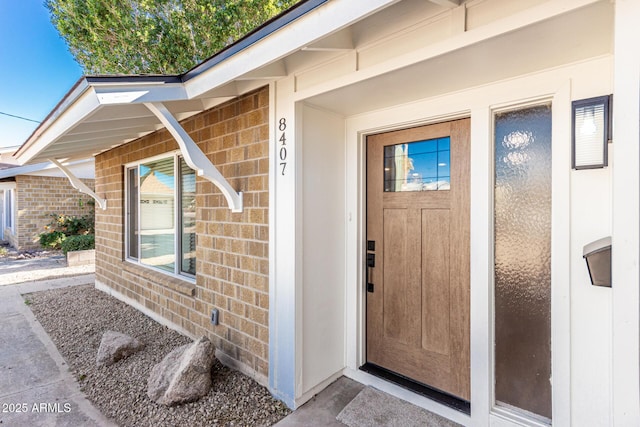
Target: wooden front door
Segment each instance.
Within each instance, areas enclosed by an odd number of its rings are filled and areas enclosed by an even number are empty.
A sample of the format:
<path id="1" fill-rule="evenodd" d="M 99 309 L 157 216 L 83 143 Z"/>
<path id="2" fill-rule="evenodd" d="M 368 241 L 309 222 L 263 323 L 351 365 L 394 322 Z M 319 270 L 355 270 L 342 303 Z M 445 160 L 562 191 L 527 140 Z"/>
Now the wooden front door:
<path id="1" fill-rule="evenodd" d="M 470 163 L 469 118 L 454 121 L 374 135 L 367 137 L 367 362 L 465 400 L 470 401 L 469 314 L 469 221 L 469 169 Z"/>

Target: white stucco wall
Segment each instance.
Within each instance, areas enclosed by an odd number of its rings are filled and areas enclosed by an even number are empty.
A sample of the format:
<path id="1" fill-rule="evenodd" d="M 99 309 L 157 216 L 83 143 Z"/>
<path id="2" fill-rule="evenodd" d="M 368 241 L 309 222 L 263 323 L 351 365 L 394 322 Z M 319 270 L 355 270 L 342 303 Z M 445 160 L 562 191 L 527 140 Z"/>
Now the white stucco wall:
<path id="1" fill-rule="evenodd" d="M 551 100 L 553 113 L 552 329 L 553 397 L 554 425 L 611 426 L 618 411 L 618 419 L 635 419 L 632 398 L 618 404 L 615 396 L 638 385 L 638 378 L 624 378 L 614 361 L 637 362 L 638 349 L 624 343 L 617 329 L 638 315 L 636 292 L 626 291 L 639 283 L 627 266 L 615 273 L 616 262 L 622 266 L 624 256 L 614 263 L 614 276 L 625 282 L 611 288 L 592 287 L 582 255 L 584 245 L 599 238 L 616 234 L 614 207 L 625 209 L 623 201 L 614 202 L 614 190 L 623 193 L 625 179 L 635 179 L 628 171 L 638 158 L 626 159 L 625 170 L 619 171 L 615 129 L 613 144 L 609 145 L 609 167 L 600 170 L 571 170 L 571 101 L 614 93 L 614 79 L 616 59 L 610 49 L 613 8 L 610 2 L 582 2 L 575 18 L 589 18 L 604 26 L 593 26 L 594 33 L 601 30 L 605 43 L 595 48 L 575 44 L 575 58 L 563 63 L 558 51 L 539 64 L 508 64 L 514 75 L 505 75 L 484 64 L 484 77 L 471 76 L 468 81 L 458 67 L 457 58 L 417 59 L 411 70 L 397 68 L 391 61 L 380 62 L 381 77 L 374 82 L 375 70 L 357 68 L 376 45 L 360 56 L 350 52 L 287 78 L 278 87 L 275 117 L 284 117 L 298 107 L 296 119 L 297 173 L 296 194 L 283 196 L 288 187 L 275 180 L 275 189 L 283 200 L 276 208 L 292 208 L 296 215 L 297 247 L 280 248 L 275 254 L 290 254 L 295 261 L 297 311 L 295 328 L 296 350 L 296 395 L 298 405 L 327 384 L 343 356 L 344 374 L 364 383 L 370 384 L 466 425 L 518 425 L 518 417 L 493 409 L 493 269 L 493 111 Z M 472 162 L 471 239 L 471 349 L 472 413 L 469 417 L 357 370 L 365 361 L 363 266 L 365 218 L 364 135 L 462 117 L 471 117 Z M 519 56 L 523 45 L 503 41 L 501 53 L 513 62 L 528 60 Z M 343 198 L 345 205 L 324 218 L 316 208 L 321 201 Z M 429 87 L 431 73 L 436 71 L 456 81 L 446 83 L 447 91 Z M 557 7 L 549 1 L 516 18 L 523 21 Z M 338 226 L 342 219 L 345 229 L 335 228 L 330 235 L 323 235 L 310 224 L 330 223 Z M 342 169 L 329 160 L 342 148 L 345 157 Z M 342 253 L 326 254 L 324 248 L 338 249 L 344 244 L 344 263 L 337 259 Z M 344 317 L 337 316 L 336 304 L 344 300 Z M 615 313 L 616 300 L 626 311 L 624 315 Z M 637 205 L 622 219 L 627 220 L 637 213 Z M 633 132 L 626 151 L 638 138 Z M 474 59 L 474 47 L 464 47 Z M 483 54 L 494 55 L 483 47 L 477 49 Z M 427 47 L 415 55 L 429 55 Z M 344 125 L 344 141 L 337 140 Z M 632 301 L 625 301 L 621 294 L 630 294 Z M 502 19 L 494 27 L 508 26 Z M 274 212 L 286 218 L 291 212 Z M 630 95 L 637 105 L 638 92 Z M 410 63 L 410 53 L 400 57 Z M 323 81 L 323 70 L 332 71 Z M 637 243 L 637 235 L 632 235 L 629 241 Z M 497 69 L 507 63 L 495 62 Z M 342 280 L 338 269 L 345 268 Z M 637 82 L 638 76 L 625 78 Z"/>
<path id="2" fill-rule="evenodd" d="M 344 319 L 345 271 L 345 163 L 344 120 L 341 116 L 302 105 L 302 192 L 301 196 L 302 212 L 302 320 L 302 362 L 301 382 L 298 392 L 298 397 L 304 396 L 318 385 L 340 373 L 344 367 L 345 326 Z"/>
<path id="3" fill-rule="evenodd" d="M 364 361 L 362 349 L 364 316 L 361 290 L 362 234 L 364 225 L 363 202 L 363 134 L 470 115 L 472 120 L 472 266 L 472 395 L 472 417 L 466 421 L 460 414 L 390 386 L 382 386 L 432 410 L 467 424 L 505 424 L 505 418 L 489 416 L 491 404 L 492 328 L 491 269 L 492 225 L 491 202 L 493 167 L 492 110 L 548 99 L 554 103 L 554 227 L 553 284 L 555 303 L 553 308 L 554 374 L 554 418 L 569 421 L 574 425 L 607 425 L 611 415 L 611 290 L 591 287 L 582 254 L 584 244 L 611 233 L 611 169 L 571 171 L 570 109 L 572 100 L 611 93 L 610 69 L 612 57 L 597 59 L 417 102 L 392 106 L 386 109 L 347 118 L 346 145 L 347 155 L 344 167 L 346 203 L 343 216 L 355 219 L 346 223 L 346 281 L 327 290 L 335 294 L 322 298 L 337 301 L 346 293 L 346 374 L 359 380 L 381 386 L 379 382 L 357 370 Z M 339 116 L 306 107 L 300 123 L 305 157 L 310 143 L 319 146 L 316 150 L 331 152 L 325 137 L 330 127 L 338 134 L 339 119 L 332 123 L 326 119 Z M 323 313 L 332 316 L 336 308 L 324 308 L 308 314 L 306 285 L 315 281 L 304 273 L 301 340 L 324 336 L 331 331 L 340 333 L 338 323 L 332 326 L 314 321 Z M 298 392 L 304 393 L 329 375 L 329 370 L 316 368 L 310 348 L 303 345 L 301 356 L 303 385 Z M 304 161 L 301 173 L 303 182 L 318 183 L 336 169 L 323 167 L 322 156 L 317 153 L 311 165 Z M 317 211 L 305 209 L 310 201 L 303 196 L 301 218 L 308 233 L 307 221 L 314 221 Z M 304 236 L 303 270 L 314 256 L 307 257 L 308 247 Z M 324 267 L 335 265 L 330 261 Z"/>

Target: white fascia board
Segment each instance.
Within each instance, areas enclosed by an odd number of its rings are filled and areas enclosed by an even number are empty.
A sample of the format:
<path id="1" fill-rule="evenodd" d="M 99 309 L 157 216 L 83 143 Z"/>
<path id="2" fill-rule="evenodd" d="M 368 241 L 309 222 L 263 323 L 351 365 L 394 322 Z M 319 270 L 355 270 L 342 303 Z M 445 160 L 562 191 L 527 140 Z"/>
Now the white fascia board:
<path id="1" fill-rule="evenodd" d="M 352 50 L 355 48 L 352 35 L 350 29 L 348 28 L 322 39 L 310 45 L 304 47 L 303 50 L 308 51 L 347 51 Z"/>
<path id="2" fill-rule="evenodd" d="M 34 175 L 38 176 L 45 172 L 53 169 L 57 170 L 56 166 L 52 163 L 48 161 L 44 162 L 16 167 L 2 170 L 0 170 L 0 179 L 13 177 L 21 175 Z M 70 170 L 80 172 L 74 172 L 75 175 L 81 175 L 80 178 L 94 179 L 94 174 L 93 170 L 94 166 L 94 159 L 92 158 L 83 159 L 74 161 L 63 161 Z M 88 175 L 82 171 L 89 168 L 91 169 L 91 176 L 86 176 Z"/>
<path id="3" fill-rule="evenodd" d="M 13 177 L 21 175 L 26 175 L 32 173 L 42 171 L 53 166 L 48 162 L 34 164 L 16 167 L 0 170 L 0 179 Z"/>
<path id="4" fill-rule="evenodd" d="M 185 87 L 189 98 L 194 98 L 236 79 L 247 73 L 268 65 L 293 53 L 332 33 L 348 26 L 367 16 L 398 2 L 400 0 L 370 0 L 364 1 L 342 0 L 332 0 L 307 13 L 293 22 L 277 30 L 249 47 L 185 82 Z"/>
<path id="5" fill-rule="evenodd" d="M 88 86 L 85 91 L 74 101 L 72 105 L 61 105 L 57 110 L 62 112 L 58 115 L 53 115 L 44 123 L 42 128 L 37 130 L 27 141 L 19 151 L 18 155 L 16 156 L 18 163 L 23 164 L 27 163 L 57 140 L 57 139 L 93 113 L 100 107 L 100 103 L 94 91 Z"/>
<path id="6" fill-rule="evenodd" d="M 476 29 L 458 34 L 441 42 L 398 56 L 392 56 L 387 60 L 375 65 L 344 76 L 337 77 L 314 86 L 297 92 L 294 97 L 295 101 L 301 100 L 339 88 L 410 66 L 414 64 L 441 56 L 446 54 L 502 35 L 536 23 L 544 21 L 563 14 L 602 1 L 600 0 L 564 0 L 560 2 L 550 1 L 515 14 Z"/>
<path id="7" fill-rule="evenodd" d="M 32 135 L 24 146 L 24 151 L 19 153 L 16 160 L 21 164 L 27 163 L 65 134 L 82 122 L 103 106 L 125 105 L 138 103 L 179 101 L 188 99 L 182 83 L 154 83 L 132 81 L 119 83 L 88 83 L 84 80 L 55 111 L 45 123 Z"/>
<path id="8" fill-rule="evenodd" d="M 460 0 L 428 0 L 435 4 L 449 8 L 454 8 L 459 6 L 460 4 Z"/>
<path id="9" fill-rule="evenodd" d="M 182 84 L 169 84 L 155 85 L 143 84 L 139 85 L 127 84 L 120 84 L 116 85 L 97 85 L 93 87 L 97 97 L 101 105 L 135 104 L 136 103 L 142 104 L 152 102 L 165 102 L 187 100 L 186 92 Z"/>

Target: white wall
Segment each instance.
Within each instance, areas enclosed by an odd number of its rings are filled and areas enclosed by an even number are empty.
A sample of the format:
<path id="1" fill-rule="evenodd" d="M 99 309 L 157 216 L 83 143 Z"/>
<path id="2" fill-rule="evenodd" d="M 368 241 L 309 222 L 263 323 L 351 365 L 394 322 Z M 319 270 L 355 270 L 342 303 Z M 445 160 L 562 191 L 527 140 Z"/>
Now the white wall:
<path id="1" fill-rule="evenodd" d="M 449 93 L 419 92 L 420 100 L 406 95 L 425 81 L 423 72 L 431 66 L 407 55 L 404 59 L 416 61 L 413 74 L 389 68 L 382 79 L 368 85 L 361 69 L 327 81 L 311 82 L 300 90 L 293 75 L 278 83 L 274 123 L 283 116 L 292 123 L 295 109 L 295 184 L 276 176 L 276 198 L 283 198 L 276 206 L 288 208 L 274 214 L 297 235 L 291 239 L 283 234 L 293 244 L 277 249 L 277 254 L 291 254 L 295 286 L 276 277 L 277 291 L 292 292 L 295 306 L 295 404 L 303 403 L 345 367 L 343 373 L 364 383 L 371 384 L 466 425 L 514 425 L 517 417 L 493 409 L 493 228 L 493 111 L 544 101 L 553 101 L 552 325 L 553 391 L 554 425 L 611 425 L 614 405 L 613 356 L 614 329 L 613 290 L 591 286 L 582 254 L 583 245 L 613 233 L 612 178 L 616 165 L 600 170 L 571 171 L 571 101 L 613 93 L 613 58 L 607 48 L 584 52 L 576 62 L 535 62 L 541 58 L 554 57 L 547 52 L 529 61 L 536 64 L 506 77 L 499 73 L 482 74 L 487 78 L 480 83 L 459 76 Z M 357 370 L 364 363 L 365 319 L 363 291 L 364 169 L 364 138 L 365 134 L 471 116 L 472 161 L 471 240 L 471 418 Z M 611 6 L 602 1 L 589 11 L 594 17 L 604 10 L 610 16 Z M 371 93 L 380 94 L 375 104 L 368 103 Z M 543 13 L 553 2 L 545 2 L 537 11 Z M 505 64 L 489 61 L 498 68 Z"/>
<path id="2" fill-rule="evenodd" d="M 344 118 L 340 116 L 304 105 L 302 115 L 302 201 L 302 321 L 302 371 L 301 386 L 297 388 L 298 398 L 311 391 L 314 387 L 341 371 L 344 367 L 344 336 L 345 332 L 344 313 L 345 273 L 345 211 L 344 207 L 345 189 L 344 173 L 345 169 Z"/>
<path id="3" fill-rule="evenodd" d="M 571 270 L 572 274 L 571 299 L 572 323 L 571 327 L 572 363 L 572 420 L 574 425 L 605 426 L 609 425 L 611 412 L 611 341 L 612 337 L 611 320 L 612 289 L 592 286 L 585 262 L 581 256 L 584 245 L 603 237 L 611 236 L 611 171 L 613 167 L 610 159 L 608 168 L 602 169 L 573 171 L 571 178 L 571 248 Z"/>
<path id="4" fill-rule="evenodd" d="M 582 255 L 583 245 L 611 233 L 611 176 L 614 165 L 602 170 L 571 171 L 571 101 L 611 93 L 611 56 L 596 59 L 413 103 L 393 106 L 386 109 L 347 118 L 347 201 L 345 214 L 359 213 L 360 224 L 347 223 L 348 247 L 347 254 L 347 375 L 364 382 L 374 384 L 434 411 L 469 425 L 512 425 L 509 419 L 490 413 L 492 402 L 492 264 L 491 249 L 493 245 L 492 218 L 493 158 L 492 111 L 503 107 L 522 105 L 541 99 L 553 100 L 553 193 L 554 209 L 552 227 L 552 335 L 554 424 L 600 426 L 609 425 L 612 409 L 612 363 L 611 290 L 591 286 Z M 361 346 L 364 339 L 362 297 L 358 285 L 362 279 L 360 264 L 363 250 L 360 238 L 364 221 L 362 210 L 362 135 L 400 127 L 470 115 L 472 120 L 471 283 L 471 317 L 472 419 L 460 419 L 459 414 L 367 377 L 356 369 L 365 361 Z"/>
<path id="5" fill-rule="evenodd" d="M 613 225 L 612 240 L 613 326 L 613 415 L 611 425 L 640 425 L 640 386 L 639 382 L 640 316 L 639 310 L 640 302 L 639 270 L 640 266 L 640 215 L 639 211 L 640 201 L 640 169 L 639 164 L 640 106 L 638 100 L 640 93 L 640 52 L 638 48 L 638 24 L 640 20 L 640 3 L 636 0 L 617 0 L 615 6 L 616 13 L 614 78 L 613 135 L 615 147 L 613 177 Z"/>
<path id="6" fill-rule="evenodd" d="M 345 234 L 345 171 L 344 118 L 338 115 L 293 102 L 294 79 L 284 79 L 270 86 L 272 134 L 270 142 L 270 252 L 270 339 L 269 389 L 292 409 L 302 404 L 340 375 L 345 365 Z"/>

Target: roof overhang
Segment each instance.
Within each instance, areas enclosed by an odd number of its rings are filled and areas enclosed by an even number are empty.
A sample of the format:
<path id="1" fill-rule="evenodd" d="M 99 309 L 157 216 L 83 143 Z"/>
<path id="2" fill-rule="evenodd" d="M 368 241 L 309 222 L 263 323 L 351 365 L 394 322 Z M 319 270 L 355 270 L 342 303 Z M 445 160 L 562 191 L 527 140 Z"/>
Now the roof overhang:
<path id="1" fill-rule="evenodd" d="M 81 78 L 14 155 L 20 164 L 31 164 L 54 159 L 66 161 L 91 157 L 161 129 L 165 126 L 144 104 L 161 102 L 178 121 L 204 111 L 233 98 L 260 87 L 287 74 L 284 57 L 309 47 L 316 41 L 360 18 L 400 0 L 370 0 L 366 2 L 307 0 L 267 23 L 221 52 L 181 76 L 97 76 Z"/>
<path id="2" fill-rule="evenodd" d="M 489 80 L 537 71 L 527 64 L 553 67 L 568 59 L 576 60 L 609 50 L 610 39 L 606 37 L 585 47 L 580 41 L 594 32 L 589 28 L 602 28 L 602 20 L 596 19 L 605 2 L 594 0 L 568 0 L 564 2 L 545 2 L 487 26 L 466 33 L 465 0 L 305 0 L 181 76 L 101 76 L 81 78 L 16 153 L 19 164 L 42 162 L 51 159 L 66 161 L 91 157 L 166 127 L 147 106 L 160 102 L 177 122 L 277 80 L 291 76 L 295 76 L 296 96 L 321 106 L 343 105 L 341 114 L 358 114 L 366 97 L 368 108 L 382 108 L 389 96 L 402 97 L 439 95 L 437 90 L 456 90 L 455 81 L 480 85 Z M 369 66 L 360 62 L 363 53 L 376 51 L 388 39 L 400 39 L 432 22 L 452 22 L 453 37 L 416 47 L 412 52 L 382 55 Z M 500 67 L 495 67 L 505 46 L 526 46 L 530 60 L 523 64 L 507 62 Z M 400 96 L 389 82 L 406 82 L 405 78 L 423 82 Z M 544 36 L 548 43 L 533 43 Z M 567 35 L 566 26 L 577 30 Z M 435 76 L 426 80 L 425 73 Z M 565 52 L 575 52 L 575 58 Z"/>
<path id="3" fill-rule="evenodd" d="M 63 175 L 53 163 L 47 161 L 47 162 L 36 163 L 20 166 L 11 167 L 9 168 L 0 170 L 0 179 L 10 178 L 22 175 L 51 176 L 62 177 Z M 93 169 L 94 169 L 92 157 L 80 160 L 69 162 L 64 166 L 74 171 L 83 178 L 92 179 L 94 178 Z"/>
<path id="4" fill-rule="evenodd" d="M 186 112 L 201 111 L 202 102 L 188 102 L 182 82 L 174 77 L 161 79 L 144 76 L 135 76 L 115 79 L 110 77 L 87 77 L 80 79 L 72 89 L 15 154 L 20 163 L 35 163 L 53 159 L 77 159 L 91 157 L 110 148 L 152 132 L 160 128 L 160 123 L 150 111 L 144 106 L 145 102 L 164 101 L 171 105 L 172 112 L 178 117 Z"/>

